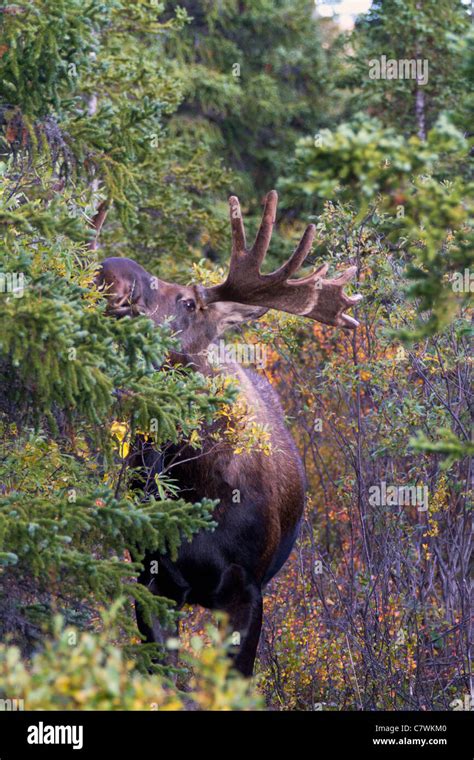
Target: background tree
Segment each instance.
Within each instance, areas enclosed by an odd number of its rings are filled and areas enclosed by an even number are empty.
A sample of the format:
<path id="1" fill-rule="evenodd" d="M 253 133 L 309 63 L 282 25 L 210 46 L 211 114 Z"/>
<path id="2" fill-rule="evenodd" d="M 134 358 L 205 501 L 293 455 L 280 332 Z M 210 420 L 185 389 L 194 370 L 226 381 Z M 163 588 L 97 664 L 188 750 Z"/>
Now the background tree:
<path id="1" fill-rule="evenodd" d="M 405 134 L 417 133 L 421 139 L 425 139 L 426 133 L 434 124 L 441 111 L 455 107 L 460 97 L 465 95 L 467 82 L 461 64 L 462 55 L 458 41 L 469 29 L 469 18 L 464 4 L 459 0 L 422 0 L 374 0 L 367 14 L 359 18 L 351 41 L 354 46 L 354 68 L 351 83 L 357 87 L 353 105 L 358 109 L 362 106 L 383 120 L 387 126 L 395 125 Z M 415 78 L 390 78 L 370 79 L 369 74 L 369 62 L 375 59 L 380 60 L 382 54 L 386 59 L 427 61 L 427 82 L 422 84 Z"/>
<path id="2" fill-rule="evenodd" d="M 187 73 L 184 84 L 184 98 L 171 120 L 170 128 L 176 135 L 186 135 L 195 142 L 197 137 L 224 158 L 226 164 L 234 169 L 242 196 L 267 193 L 281 171 L 284 159 L 298 136 L 327 123 L 327 109 L 330 104 L 331 72 L 329 53 L 323 48 L 319 24 L 314 17 L 314 4 L 308 0 L 258 0 L 254 3 L 231 0 L 216 2 L 192 0 L 181 4 L 192 20 L 183 30 L 178 45 L 170 38 L 167 51 Z"/>

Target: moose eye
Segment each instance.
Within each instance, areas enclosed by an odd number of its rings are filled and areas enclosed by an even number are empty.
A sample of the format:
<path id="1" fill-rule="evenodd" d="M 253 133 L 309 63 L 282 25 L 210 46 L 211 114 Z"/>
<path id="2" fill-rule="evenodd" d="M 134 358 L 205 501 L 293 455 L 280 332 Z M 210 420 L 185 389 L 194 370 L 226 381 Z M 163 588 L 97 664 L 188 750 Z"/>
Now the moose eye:
<path id="1" fill-rule="evenodd" d="M 196 308 L 196 304 L 194 300 L 192 299 L 182 299 L 181 303 L 183 304 L 184 308 L 188 311 L 194 311 Z"/>

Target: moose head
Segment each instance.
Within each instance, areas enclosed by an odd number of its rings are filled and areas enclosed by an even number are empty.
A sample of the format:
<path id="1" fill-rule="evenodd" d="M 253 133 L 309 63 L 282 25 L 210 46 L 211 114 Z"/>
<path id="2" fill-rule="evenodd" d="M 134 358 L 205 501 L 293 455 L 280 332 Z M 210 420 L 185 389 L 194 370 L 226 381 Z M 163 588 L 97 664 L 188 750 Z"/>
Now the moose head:
<path id="1" fill-rule="evenodd" d="M 351 267 L 334 279 L 326 279 L 327 265 L 322 266 L 304 278 L 292 279 L 305 261 L 312 245 L 316 229 L 312 224 L 307 227 L 298 245 L 288 261 L 272 273 L 262 274 L 260 270 L 269 246 L 276 215 L 277 193 L 273 190 L 267 195 L 262 220 L 255 241 L 251 247 L 247 247 L 241 210 L 238 198 L 232 195 L 229 200 L 232 235 L 232 250 L 228 275 L 223 283 L 208 288 L 198 285 L 185 286 L 167 282 L 150 274 L 136 262 L 127 258 L 108 258 L 103 263 L 98 282 L 108 295 L 108 312 L 118 317 L 145 314 L 159 325 L 171 317 L 173 328 L 179 335 L 183 352 L 190 355 L 199 353 L 228 328 L 239 323 L 259 318 L 270 309 L 274 309 L 301 316 L 327 324 L 351 329 L 357 326 L 358 322 L 344 311 L 360 301 L 361 295 L 347 296 L 342 289 L 355 275 L 357 267 Z"/>

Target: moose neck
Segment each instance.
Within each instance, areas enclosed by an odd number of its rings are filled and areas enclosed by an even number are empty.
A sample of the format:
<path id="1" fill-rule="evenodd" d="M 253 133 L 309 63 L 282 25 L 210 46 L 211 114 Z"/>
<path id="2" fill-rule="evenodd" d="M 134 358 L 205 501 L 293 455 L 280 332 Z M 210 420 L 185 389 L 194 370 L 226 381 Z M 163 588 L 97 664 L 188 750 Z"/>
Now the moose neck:
<path id="1" fill-rule="evenodd" d="M 194 352 L 188 351 L 181 351 L 176 349 L 170 351 L 168 355 L 169 364 L 174 367 L 179 366 L 189 367 L 205 376 L 212 376 L 217 371 L 209 362 L 207 356 L 208 349 L 201 351 Z"/>

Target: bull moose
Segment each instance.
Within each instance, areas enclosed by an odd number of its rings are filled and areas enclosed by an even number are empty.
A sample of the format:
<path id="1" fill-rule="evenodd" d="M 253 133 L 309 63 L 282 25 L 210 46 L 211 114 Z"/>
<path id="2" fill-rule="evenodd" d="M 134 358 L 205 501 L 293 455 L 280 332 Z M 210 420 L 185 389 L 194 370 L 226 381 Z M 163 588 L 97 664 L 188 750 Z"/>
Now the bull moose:
<path id="1" fill-rule="evenodd" d="M 303 466 L 295 445 L 284 423 L 284 416 L 277 395 L 265 377 L 240 364 L 226 364 L 224 371 L 232 376 L 257 419 L 271 430 L 271 454 L 256 450 L 237 455 L 228 441 L 223 439 L 216 445 L 215 435 L 204 434 L 201 451 L 184 447 L 174 450 L 167 448 L 166 457 L 173 456 L 173 477 L 188 500 L 219 499 L 214 515 L 217 526 L 214 531 L 203 530 L 181 544 L 175 562 L 167 555 L 147 554 L 144 559 L 144 569 L 138 580 L 157 594 L 173 600 L 179 610 L 185 603 L 227 612 L 232 630 L 238 632 L 240 644 L 234 654 L 234 666 L 245 676 L 252 676 L 262 623 L 262 594 L 265 587 L 286 562 L 297 537 L 305 502 L 305 480 Z M 98 282 L 108 293 L 107 312 L 118 317 L 145 314 L 159 325 L 169 318 L 180 340 L 180 351 L 171 355 L 170 362 L 192 365 L 205 374 L 215 371 L 208 360 L 208 348 L 225 330 L 240 323 L 261 318 L 270 308 L 352 330 L 359 323 L 344 311 L 360 301 L 361 295 L 348 296 L 343 288 L 355 275 L 356 267 L 352 266 L 334 279 L 326 279 L 326 264 L 301 279 L 293 279 L 310 251 L 315 234 L 315 226 L 309 224 L 291 257 L 273 273 L 262 274 L 260 269 L 270 243 L 277 208 L 277 192 L 271 191 L 266 197 L 262 220 L 254 244 L 247 248 L 239 200 L 233 195 L 229 199 L 232 234 L 232 250 L 228 275 L 223 283 L 209 287 L 170 283 L 153 276 L 132 259 L 112 257 L 102 263 Z M 129 457 L 129 466 L 145 469 L 152 476 L 166 465 L 163 454 L 141 439 Z M 163 644 L 168 634 L 156 619 L 149 627 L 137 606 L 137 625 L 145 641 Z M 158 560 L 159 572 L 152 575 L 150 568 L 152 560 Z"/>

